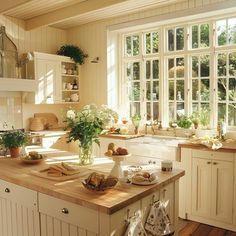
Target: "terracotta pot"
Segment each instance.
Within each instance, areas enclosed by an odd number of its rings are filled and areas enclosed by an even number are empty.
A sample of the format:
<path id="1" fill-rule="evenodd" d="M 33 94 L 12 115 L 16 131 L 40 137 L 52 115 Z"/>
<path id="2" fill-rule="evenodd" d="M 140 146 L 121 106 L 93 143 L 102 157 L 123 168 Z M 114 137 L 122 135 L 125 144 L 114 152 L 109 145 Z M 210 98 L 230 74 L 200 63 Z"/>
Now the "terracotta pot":
<path id="1" fill-rule="evenodd" d="M 14 158 L 19 157 L 20 156 L 21 148 L 22 147 L 17 147 L 15 148 L 11 148 L 9 149 L 11 157 Z"/>

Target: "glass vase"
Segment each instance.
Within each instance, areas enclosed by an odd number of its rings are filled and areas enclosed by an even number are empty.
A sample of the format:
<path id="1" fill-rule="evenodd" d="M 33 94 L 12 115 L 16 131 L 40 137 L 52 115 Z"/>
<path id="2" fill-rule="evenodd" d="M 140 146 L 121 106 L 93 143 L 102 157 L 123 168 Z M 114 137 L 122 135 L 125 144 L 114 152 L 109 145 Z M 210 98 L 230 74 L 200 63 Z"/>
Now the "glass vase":
<path id="1" fill-rule="evenodd" d="M 88 144 L 90 145 L 80 146 L 79 156 L 80 160 L 80 164 L 83 165 L 88 165 L 93 163 L 94 159 L 93 155 L 92 154 L 92 144 Z"/>

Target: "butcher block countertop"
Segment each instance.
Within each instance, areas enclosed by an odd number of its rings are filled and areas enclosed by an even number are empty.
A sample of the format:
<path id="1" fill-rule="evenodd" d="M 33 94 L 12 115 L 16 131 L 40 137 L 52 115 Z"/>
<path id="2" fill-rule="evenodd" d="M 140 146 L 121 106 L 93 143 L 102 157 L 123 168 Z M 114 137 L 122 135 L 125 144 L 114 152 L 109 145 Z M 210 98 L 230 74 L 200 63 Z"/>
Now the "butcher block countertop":
<path id="1" fill-rule="evenodd" d="M 0 174 L 0 179 L 16 184 L 20 186 L 64 200 L 108 214 L 112 214 L 126 206 L 152 193 L 166 185 L 178 179 L 184 175 L 184 171 L 175 169 L 171 172 L 162 172 L 158 169 L 158 174 L 159 180 L 157 184 L 146 186 L 140 186 L 124 183 L 119 183 L 113 188 L 104 193 L 93 193 L 83 187 L 81 180 L 87 176 L 85 176 L 74 179 L 63 181 L 56 181 L 32 175 L 32 170 L 40 170 L 48 166 L 48 164 L 52 164 L 56 162 L 67 161 L 74 161 L 78 159 L 78 155 L 72 153 L 50 149 L 37 148 L 36 150 L 48 156 L 41 164 L 31 165 L 22 163 L 19 159 L 7 158 L 0 158 L 0 165 L 1 169 Z M 112 161 L 106 158 L 97 158 L 94 165 L 88 166 L 91 171 L 98 171 L 102 170 L 102 172 L 109 173 L 113 165 Z"/>
<path id="2" fill-rule="evenodd" d="M 189 142 L 183 143 L 178 144 L 179 147 L 186 148 L 199 149 L 209 151 L 226 152 L 236 153 L 236 141 L 231 141 L 229 142 L 225 141 L 227 142 L 222 142 L 223 146 L 220 148 L 216 150 L 212 150 L 212 149 L 205 146 L 201 144 L 194 144 Z"/>
<path id="3" fill-rule="evenodd" d="M 142 137 L 145 135 L 143 134 L 128 134 L 124 135 L 120 134 L 115 134 L 110 133 L 106 134 L 103 134 L 99 136 L 102 137 L 115 139 L 119 139 L 126 140 L 135 138 Z"/>

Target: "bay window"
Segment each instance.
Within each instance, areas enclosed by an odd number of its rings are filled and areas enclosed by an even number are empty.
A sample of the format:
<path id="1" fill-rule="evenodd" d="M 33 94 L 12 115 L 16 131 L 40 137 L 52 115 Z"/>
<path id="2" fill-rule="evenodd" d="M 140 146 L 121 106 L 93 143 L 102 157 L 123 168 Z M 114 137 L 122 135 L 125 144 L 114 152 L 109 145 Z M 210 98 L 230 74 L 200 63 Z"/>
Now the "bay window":
<path id="1" fill-rule="evenodd" d="M 219 19 L 192 23 L 167 26 L 160 26 L 156 29 L 141 31 L 130 34 L 122 34 L 123 44 L 123 51 L 121 60 L 123 68 L 123 77 L 125 80 L 127 95 L 123 99 L 128 104 L 127 107 L 130 117 L 139 112 L 145 121 L 161 120 L 165 126 L 168 126 L 169 122 L 178 120 L 181 115 L 185 115 L 189 116 L 194 112 L 205 110 L 211 119 L 211 127 L 216 127 L 219 120 L 224 118 L 228 126 L 236 126 L 236 18 L 232 18 Z"/>

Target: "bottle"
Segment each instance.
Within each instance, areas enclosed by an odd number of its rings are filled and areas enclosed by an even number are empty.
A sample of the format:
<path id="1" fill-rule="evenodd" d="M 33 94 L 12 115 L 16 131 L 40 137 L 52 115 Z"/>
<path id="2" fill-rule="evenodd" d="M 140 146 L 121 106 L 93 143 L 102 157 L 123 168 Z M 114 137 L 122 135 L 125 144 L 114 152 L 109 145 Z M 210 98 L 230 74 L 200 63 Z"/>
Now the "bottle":
<path id="1" fill-rule="evenodd" d="M 78 90 L 78 86 L 76 80 L 74 80 L 73 86 L 73 90 Z"/>

